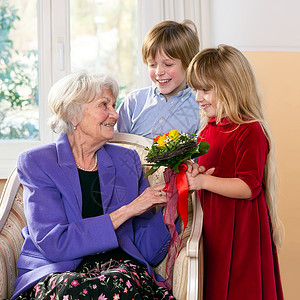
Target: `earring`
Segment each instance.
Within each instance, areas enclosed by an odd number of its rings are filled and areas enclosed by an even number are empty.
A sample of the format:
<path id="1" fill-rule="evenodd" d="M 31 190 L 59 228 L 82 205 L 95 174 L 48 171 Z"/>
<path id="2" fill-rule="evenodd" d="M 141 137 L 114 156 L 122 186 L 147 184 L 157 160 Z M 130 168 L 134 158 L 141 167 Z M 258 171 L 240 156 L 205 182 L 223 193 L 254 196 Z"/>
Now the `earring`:
<path id="1" fill-rule="evenodd" d="M 74 125 L 71 123 L 73 127 L 74 132 L 75 131 L 77 127 L 77 125 Z"/>

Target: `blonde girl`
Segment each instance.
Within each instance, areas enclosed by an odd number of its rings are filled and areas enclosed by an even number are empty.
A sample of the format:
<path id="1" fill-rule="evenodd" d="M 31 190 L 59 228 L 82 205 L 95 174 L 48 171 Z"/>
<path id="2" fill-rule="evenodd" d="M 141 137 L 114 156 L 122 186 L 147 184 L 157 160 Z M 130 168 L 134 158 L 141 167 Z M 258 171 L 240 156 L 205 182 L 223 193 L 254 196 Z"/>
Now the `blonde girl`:
<path id="1" fill-rule="evenodd" d="M 204 117 L 200 132 L 201 137 L 211 145 L 208 153 L 198 159 L 198 164 L 207 168 L 216 168 L 212 175 L 198 173 L 198 169 L 194 166 L 187 174 L 190 190 L 199 190 L 199 195 L 204 214 L 204 254 L 205 260 L 204 299 L 221 300 L 225 299 L 234 300 L 274 300 L 283 299 L 277 254 L 277 248 L 281 243 L 280 221 L 277 214 L 276 193 L 276 176 L 271 134 L 263 113 L 262 105 L 253 71 L 245 56 L 238 50 L 230 46 L 220 45 L 219 47 L 206 49 L 198 53 L 191 62 L 187 71 L 187 82 L 196 92 L 196 101 L 200 104 Z"/>

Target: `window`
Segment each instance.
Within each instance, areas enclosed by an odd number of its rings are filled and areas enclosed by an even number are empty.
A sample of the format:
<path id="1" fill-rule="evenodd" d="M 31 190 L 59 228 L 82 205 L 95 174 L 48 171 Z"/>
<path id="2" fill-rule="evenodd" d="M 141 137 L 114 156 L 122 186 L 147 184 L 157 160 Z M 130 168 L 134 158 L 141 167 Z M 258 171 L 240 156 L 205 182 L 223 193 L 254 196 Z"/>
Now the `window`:
<path id="1" fill-rule="evenodd" d="M 113 0 L 109 1 L 97 0 L 72 0 L 70 3 L 70 10 L 71 62 L 71 71 L 85 70 L 109 74 L 116 78 L 120 86 L 120 93 L 117 105 L 120 103 L 124 96 L 137 87 L 138 62 L 137 51 L 137 5 L 136 0 Z"/>
<path id="2" fill-rule="evenodd" d="M 36 1 L 25 2 L 20 0 L 3 0 L 0 8 L 1 20 L 0 75 L 1 80 L 0 93 L 0 140 L 15 139 L 39 139 L 39 119 L 37 73 L 37 28 Z"/>
<path id="3" fill-rule="evenodd" d="M 0 178 L 5 178 L 16 164 L 16 160 L 17 156 L 20 152 L 41 142 L 43 134 L 41 127 L 41 107 L 39 104 L 40 92 L 38 84 L 38 69 L 37 65 L 38 59 L 38 34 L 37 1 L 7 0 L 2 0 L 0 6 L 0 97 Z"/>
<path id="4" fill-rule="evenodd" d="M 51 58 L 51 38 L 50 21 L 51 1 L 47 0 L 43 1 L 1 0 L 0 5 L 0 49 L 1 53 L 0 60 L 0 98 L 1 114 L 0 143 L 0 178 L 6 178 L 16 165 L 16 159 L 20 152 L 38 145 L 52 141 L 52 134 L 47 123 L 49 113 L 48 110 L 46 96 L 51 85 L 53 76 Z"/>

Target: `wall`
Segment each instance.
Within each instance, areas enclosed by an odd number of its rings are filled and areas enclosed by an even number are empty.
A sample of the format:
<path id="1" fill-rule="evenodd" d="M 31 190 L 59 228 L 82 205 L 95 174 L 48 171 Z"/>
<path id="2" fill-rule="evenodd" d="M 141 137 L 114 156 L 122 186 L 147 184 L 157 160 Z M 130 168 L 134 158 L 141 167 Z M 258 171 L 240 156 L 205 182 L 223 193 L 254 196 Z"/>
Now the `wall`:
<path id="1" fill-rule="evenodd" d="M 209 46 L 223 43 L 235 46 L 242 50 L 247 51 L 299 51 L 300 47 L 300 17 L 299 19 L 300 3 L 298 0 L 248 0 L 244 1 L 236 0 L 201 0 L 201 3 L 206 3 L 208 7 L 208 12 L 209 32 L 201 32 L 210 35 L 206 38 L 210 40 Z"/>
<path id="2" fill-rule="evenodd" d="M 266 116 L 272 131 L 275 144 L 275 151 L 278 173 L 278 190 L 279 214 L 285 228 L 285 238 L 282 248 L 279 252 L 280 265 L 285 299 L 290 300 L 298 300 L 300 296 L 299 274 L 300 270 L 300 239 L 299 235 L 300 221 L 300 161 L 299 157 L 300 149 L 300 118 L 299 114 L 300 108 L 300 52 L 244 52 L 244 53 L 254 68 L 264 101 Z"/>

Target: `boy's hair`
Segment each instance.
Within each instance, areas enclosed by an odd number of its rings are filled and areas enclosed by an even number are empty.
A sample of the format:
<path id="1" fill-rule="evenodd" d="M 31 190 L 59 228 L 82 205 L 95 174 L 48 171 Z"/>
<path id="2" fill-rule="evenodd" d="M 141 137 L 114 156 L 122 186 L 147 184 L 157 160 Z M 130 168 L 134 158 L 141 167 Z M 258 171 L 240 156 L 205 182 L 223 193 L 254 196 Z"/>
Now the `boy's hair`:
<path id="1" fill-rule="evenodd" d="M 216 111 L 216 122 L 219 123 L 224 116 L 228 117 L 233 123 L 240 124 L 255 122 L 259 122 L 264 132 L 269 144 L 270 151 L 267 158 L 264 171 L 264 177 L 266 184 L 266 199 L 273 228 L 273 240 L 278 247 L 281 243 L 281 224 L 277 214 L 276 193 L 276 174 L 275 161 L 273 155 L 273 144 L 269 127 L 265 119 L 254 73 L 250 64 L 244 55 L 237 49 L 233 47 L 225 45 L 220 45 L 216 48 L 208 48 L 200 52 L 194 57 L 187 70 L 187 82 L 189 86 L 196 90 L 212 90 L 215 98 L 218 99 Z M 206 121 L 201 127 L 205 126 Z"/>
<path id="2" fill-rule="evenodd" d="M 193 22 L 189 20 L 185 20 L 180 23 L 174 21 L 168 20 L 157 24 L 148 32 L 143 42 L 142 49 L 142 54 L 144 63 L 148 63 L 147 62 L 148 57 L 155 58 L 155 56 L 159 51 L 163 50 L 165 54 L 171 58 L 180 59 L 182 62 L 183 68 L 186 70 L 190 62 L 194 56 L 198 53 L 200 45 L 196 26 Z"/>
<path id="3" fill-rule="evenodd" d="M 103 74 L 93 73 L 88 73 L 84 71 L 79 71 L 81 72 L 72 73 L 62 78 L 53 85 L 49 91 L 48 100 L 50 110 L 53 114 L 49 120 L 49 123 L 52 130 L 57 133 L 63 133 L 68 134 L 74 132 L 74 126 L 72 122 L 80 120 L 86 103 L 91 102 L 96 96 L 100 96 L 103 90 L 108 88 L 116 99 L 118 95 L 119 89 L 118 83 L 111 77 Z"/>

